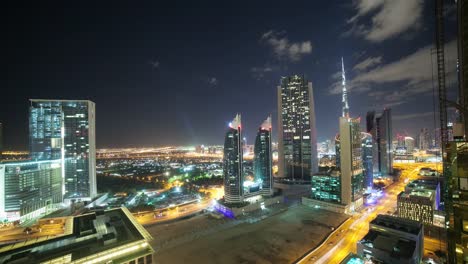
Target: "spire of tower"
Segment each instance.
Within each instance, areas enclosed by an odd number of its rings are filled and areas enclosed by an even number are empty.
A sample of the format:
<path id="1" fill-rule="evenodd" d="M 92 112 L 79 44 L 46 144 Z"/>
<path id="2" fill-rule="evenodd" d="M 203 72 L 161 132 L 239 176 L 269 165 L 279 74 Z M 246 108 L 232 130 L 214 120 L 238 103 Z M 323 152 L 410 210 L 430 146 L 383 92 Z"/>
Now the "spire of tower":
<path id="1" fill-rule="evenodd" d="M 345 117 L 349 117 L 349 110 L 346 85 L 346 80 L 344 66 L 344 61 L 342 56 L 342 116 Z"/>

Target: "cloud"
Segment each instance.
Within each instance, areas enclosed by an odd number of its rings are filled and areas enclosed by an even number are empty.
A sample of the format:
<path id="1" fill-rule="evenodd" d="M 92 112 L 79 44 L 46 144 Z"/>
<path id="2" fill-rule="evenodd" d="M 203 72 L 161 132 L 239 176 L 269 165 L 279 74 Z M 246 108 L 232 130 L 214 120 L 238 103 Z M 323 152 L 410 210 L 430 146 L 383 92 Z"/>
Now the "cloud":
<path id="1" fill-rule="evenodd" d="M 354 66 L 353 69 L 354 70 L 358 71 L 362 71 L 374 66 L 380 64 L 382 60 L 382 57 L 380 56 L 378 57 L 371 57 L 367 58 Z"/>
<path id="2" fill-rule="evenodd" d="M 356 12 L 356 14 L 346 22 L 352 24 L 351 29 L 344 35 L 354 35 L 361 36 L 372 42 L 378 42 L 395 37 L 410 30 L 416 30 L 421 26 L 421 22 L 424 4 L 424 0 L 355 0 L 353 5 Z M 370 17 L 370 23 L 367 21 Z M 369 23 L 362 22 L 364 21 Z"/>
<path id="3" fill-rule="evenodd" d="M 262 67 L 252 67 L 250 70 L 250 71 L 252 75 L 256 80 L 260 80 L 264 78 L 266 74 L 275 70 L 277 70 L 278 67 L 268 66 L 270 65 L 265 65 Z"/>
<path id="4" fill-rule="evenodd" d="M 303 56 L 312 53 L 312 48 L 311 41 L 295 42 L 290 42 L 288 38 L 285 37 L 285 32 L 279 32 L 271 30 L 262 35 L 260 41 L 266 44 L 272 48 L 273 52 L 277 59 L 281 60 L 285 60 L 295 62 L 301 60 Z"/>
<path id="5" fill-rule="evenodd" d="M 156 60 L 157 61 L 150 61 L 149 63 L 153 69 L 156 69 L 160 67 L 160 62 Z"/>
<path id="6" fill-rule="evenodd" d="M 353 93 L 358 93 L 368 91 L 367 96 L 371 97 L 377 102 L 384 104 L 392 105 L 404 103 L 418 95 L 427 94 L 433 90 L 433 77 L 438 78 L 434 71 L 436 66 L 435 58 L 431 56 L 432 45 L 428 45 L 398 60 L 386 64 L 382 64 L 371 69 L 368 67 L 362 71 L 358 71 L 354 78 L 347 80 L 347 89 Z M 446 84 L 456 83 L 457 79 L 456 66 L 456 60 L 457 44 L 455 39 L 445 44 L 446 72 Z M 329 90 L 330 94 L 341 94 L 341 84 L 338 82 L 333 82 Z"/>
<path id="7" fill-rule="evenodd" d="M 426 117 L 432 117 L 434 114 L 434 112 L 430 111 L 431 112 L 426 112 L 413 114 L 397 115 L 392 116 L 392 120 L 401 121 L 401 120 L 414 119 Z"/>
<path id="8" fill-rule="evenodd" d="M 218 84 L 219 82 L 217 78 L 213 77 L 209 77 L 207 81 L 208 83 L 209 84 L 213 86 L 219 85 Z"/>

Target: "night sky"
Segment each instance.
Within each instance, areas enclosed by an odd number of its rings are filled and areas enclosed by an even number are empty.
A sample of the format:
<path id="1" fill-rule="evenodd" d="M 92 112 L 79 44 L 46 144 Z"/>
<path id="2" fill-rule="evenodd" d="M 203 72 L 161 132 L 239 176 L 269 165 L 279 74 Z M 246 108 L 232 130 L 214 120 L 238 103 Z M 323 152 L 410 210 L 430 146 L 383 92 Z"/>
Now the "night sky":
<path id="1" fill-rule="evenodd" d="M 394 115 L 394 132 L 414 136 L 421 127 L 433 128 L 433 99 L 431 49 L 434 37 L 433 2 L 416 0 L 346 1 L 310 1 L 128 1 L 36 1 L 20 6 L 4 7 L 3 63 L 6 67 L 1 80 L 2 98 L 0 105 L 0 120 L 4 127 L 5 149 L 28 149 L 28 110 L 30 98 L 57 99 L 89 99 L 96 103 L 97 147 L 115 147 L 210 144 L 222 144 L 227 124 L 237 112 L 241 112 L 248 143 L 253 142 L 257 128 L 269 113 L 273 114 L 276 129 L 277 104 L 276 90 L 280 77 L 292 74 L 305 74 L 313 84 L 315 96 L 318 140 L 333 138 L 338 130 L 338 118 L 341 113 L 340 60 L 344 57 L 349 87 L 350 115 L 364 117 L 367 111 L 373 109 L 381 112 L 384 107 L 391 107 Z M 456 42 L 454 38 L 455 13 L 453 7 L 448 6 L 447 53 L 448 85 L 455 88 Z"/>

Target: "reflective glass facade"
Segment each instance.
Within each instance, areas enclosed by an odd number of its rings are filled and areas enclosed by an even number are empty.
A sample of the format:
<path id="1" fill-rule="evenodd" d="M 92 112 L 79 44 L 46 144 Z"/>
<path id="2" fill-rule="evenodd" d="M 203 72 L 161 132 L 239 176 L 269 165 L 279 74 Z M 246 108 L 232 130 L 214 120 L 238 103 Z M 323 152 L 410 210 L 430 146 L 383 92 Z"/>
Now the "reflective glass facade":
<path id="1" fill-rule="evenodd" d="M 318 171 L 317 149 L 316 138 L 315 115 L 312 84 L 306 80 L 304 76 L 293 75 L 289 77 L 283 77 L 278 88 L 278 98 L 279 142 L 278 149 L 279 153 L 278 176 L 295 181 L 310 182 L 312 174 Z"/>
<path id="2" fill-rule="evenodd" d="M 81 199 L 88 200 L 96 195 L 95 152 L 95 105 L 93 102 L 84 100 L 73 101 L 69 100 L 39 100 L 31 99 L 30 116 L 30 137 L 31 157 L 35 160 L 39 160 L 62 159 L 63 165 L 64 195 L 64 199 Z"/>
<path id="3" fill-rule="evenodd" d="M 238 203 L 243 202 L 243 155 L 242 144 L 241 123 L 241 119 L 240 115 L 237 115 L 233 122 L 232 121 L 225 137 L 224 149 L 223 164 L 224 183 L 225 201 L 227 203 Z"/>
<path id="4" fill-rule="evenodd" d="M 273 186 L 272 177 L 272 156 L 271 149 L 272 151 L 271 136 L 271 122 L 269 117 L 265 125 L 266 126 L 262 125 L 259 129 L 257 133 L 254 149 L 254 173 L 255 181 L 262 183 L 261 188 L 261 194 L 267 195 L 271 195 L 273 194 L 272 190 Z"/>
<path id="5" fill-rule="evenodd" d="M 36 212 L 45 213 L 47 208 L 62 202 L 62 188 L 61 165 L 61 160 L 55 160 L 51 161 L 39 161 L 15 163 L 6 163 L 0 164 L 0 219 L 16 220 L 22 219 L 29 214 Z"/>
<path id="6" fill-rule="evenodd" d="M 376 118 L 376 133 L 377 139 L 378 161 L 378 171 L 383 175 L 393 174 L 393 159 L 392 140 L 393 136 L 392 131 L 392 120 L 391 109 L 385 109 L 380 117 Z"/>

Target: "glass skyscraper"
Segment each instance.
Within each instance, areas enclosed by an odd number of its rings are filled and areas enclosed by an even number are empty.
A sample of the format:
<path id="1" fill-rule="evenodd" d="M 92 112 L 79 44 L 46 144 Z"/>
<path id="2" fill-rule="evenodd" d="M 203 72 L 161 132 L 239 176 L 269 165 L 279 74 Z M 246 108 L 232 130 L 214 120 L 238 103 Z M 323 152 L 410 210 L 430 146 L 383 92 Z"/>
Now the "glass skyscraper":
<path id="1" fill-rule="evenodd" d="M 13 163 L 0 163 L 0 220 L 6 220 L 10 221 L 31 219 L 46 213 L 62 202 L 62 193 L 61 160 L 39 161 L 33 161 Z"/>
<path id="2" fill-rule="evenodd" d="M 45 160 L 62 159 L 62 171 L 64 187 L 63 193 L 64 199 L 71 200 L 90 200 L 97 194 L 96 185 L 96 173 L 95 168 L 96 164 L 95 139 L 95 104 L 87 100 L 54 100 L 32 99 L 31 102 L 29 122 L 31 156 L 33 160 Z"/>
<path id="3" fill-rule="evenodd" d="M 360 128 L 360 119 L 356 118 L 340 117 L 340 132 L 339 141 L 337 141 L 337 155 L 340 155 L 339 163 L 337 163 L 337 167 L 341 172 L 340 180 L 341 190 L 341 203 L 345 205 L 353 204 L 355 208 L 362 206 L 362 198 L 364 187 L 363 165 L 362 160 L 362 144 Z"/>
<path id="4" fill-rule="evenodd" d="M 283 77 L 278 88 L 278 122 L 279 126 L 278 133 L 278 177 L 282 177 L 287 181 L 310 183 L 312 174 L 318 171 L 317 149 L 316 136 L 314 101 L 312 85 L 304 76 L 293 75 L 288 77 Z"/>
<path id="5" fill-rule="evenodd" d="M 393 173 L 393 158 L 392 141 L 393 137 L 392 130 L 392 120 L 391 109 L 384 109 L 384 110 L 381 116 L 376 118 L 376 131 L 377 139 L 378 161 L 378 170 L 381 175 L 387 175 Z"/>
<path id="6" fill-rule="evenodd" d="M 239 203 L 243 202 L 243 152 L 242 143 L 241 120 L 240 114 L 237 114 L 233 121 L 229 124 L 229 128 L 225 137 L 224 149 L 223 164 L 224 183 L 225 201 L 227 203 Z"/>
<path id="7" fill-rule="evenodd" d="M 270 115 L 262 124 L 259 129 L 257 133 L 254 149 L 254 174 L 256 182 L 261 182 L 261 189 L 260 193 L 264 195 L 273 195 L 272 168 L 272 149 L 271 134 L 272 130 L 271 121 Z"/>

